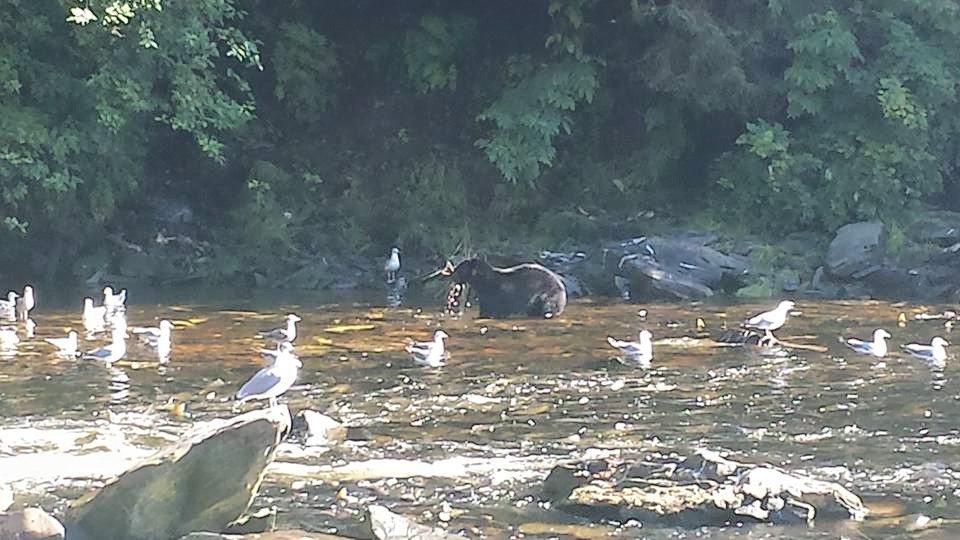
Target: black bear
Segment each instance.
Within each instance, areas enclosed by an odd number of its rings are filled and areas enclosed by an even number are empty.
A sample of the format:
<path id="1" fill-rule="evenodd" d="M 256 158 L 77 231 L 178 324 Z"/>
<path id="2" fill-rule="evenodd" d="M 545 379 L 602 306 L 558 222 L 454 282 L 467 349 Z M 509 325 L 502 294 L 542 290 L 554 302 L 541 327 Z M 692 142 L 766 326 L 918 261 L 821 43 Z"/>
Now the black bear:
<path id="1" fill-rule="evenodd" d="M 451 278 L 454 283 L 451 294 L 448 298 L 448 308 L 456 303 L 463 288 L 461 284 L 467 284 L 474 289 L 478 297 L 480 318 L 499 318 L 514 315 L 541 316 L 549 318 L 560 314 L 564 309 L 567 299 L 566 290 L 562 280 L 557 274 L 537 263 L 525 263 L 503 268 L 491 266 L 484 258 L 473 258 L 462 262 L 454 268 L 452 264 L 448 263 L 442 274 Z"/>

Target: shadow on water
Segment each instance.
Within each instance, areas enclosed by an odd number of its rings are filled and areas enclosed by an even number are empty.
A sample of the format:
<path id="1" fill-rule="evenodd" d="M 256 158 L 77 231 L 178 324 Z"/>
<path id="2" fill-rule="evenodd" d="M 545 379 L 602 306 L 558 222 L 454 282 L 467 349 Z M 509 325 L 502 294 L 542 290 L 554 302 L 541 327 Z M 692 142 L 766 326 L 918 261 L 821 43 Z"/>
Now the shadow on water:
<path id="1" fill-rule="evenodd" d="M 302 315 L 296 349 L 303 363 L 298 382 L 285 397 L 294 410 L 309 408 L 330 414 L 350 426 L 348 441 L 329 450 L 323 462 L 338 464 L 384 457 L 433 461 L 455 456 L 576 460 L 599 450 L 632 453 L 724 449 L 739 461 L 764 461 L 838 480 L 866 498 L 877 511 L 864 523 L 819 524 L 815 527 L 736 527 L 692 531 L 622 526 L 580 527 L 573 535 L 596 538 L 613 532 L 651 538 L 730 538 L 750 535 L 779 538 L 874 538 L 905 534 L 901 516 L 919 512 L 951 519 L 958 516 L 960 391 L 950 362 L 941 370 L 896 352 L 884 359 L 855 355 L 838 343 L 838 336 L 866 337 L 881 326 L 893 333 L 892 345 L 948 334 L 941 321 L 915 321 L 912 315 L 937 308 L 876 302 L 802 302 L 779 337 L 794 343 L 826 346 L 826 353 L 797 348 L 779 356 L 765 356 L 740 348 L 704 347 L 674 338 L 716 335 L 766 306 L 682 303 L 644 305 L 577 301 L 556 320 L 484 320 L 440 315 L 436 299 L 423 300 L 426 310 L 400 305 L 402 289 L 393 290 L 384 308 L 383 299 L 260 292 L 251 297 L 216 291 L 158 291 L 130 298 L 129 325 L 153 325 L 163 317 L 175 321 L 171 360 L 163 365 L 132 339 L 127 358 L 113 366 L 56 356 L 43 339 L 81 327 L 78 309 L 37 307 L 35 338 L 22 338 L 14 353 L 0 359 L 0 428 L 75 426 L 134 418 L 146 431 L 144 449 L 157 448 L 198 421 L 231 415 L 229 397 L 260 366 L 258 330 L 280 325 L 286 312 Z M 373 500 L 385 501 L 395 509 L 434 523 L 441 505 L 453 508 L 447 528 L 494 536 L 513 534 L 546 535 L 569 519 L 538 507 L 532 495 L 549 468 L 533 466 L 526 476 L 347 482 L 335 485 L 315 481 L 291 490 L 289 480 L 269 478 L 260 503 L 279 506 L 281 522 L 315 530 L 351 532 L 358 512 Z M 652 369 L 643 370 L 618 362 L 604 340 L 607 335 L 633 339 L 640 327 L 653 332 L 655 352 Z M 415 366 L 403 351 L 404 338 L 428 339 L 437 327 L 446 330 L 451 360 L 440 370 Z M 935 533 L 956 538 L 960 527 L 948 520 Z M 0 438 L 0 456 L 26 451 Z M 50 491 L 61 501 L 77 492 L 54 487 Z M 80 345 L 86 349 L 106 343 L 106 334 Z M 901 311 L 908 317 L 906 327 L 896 325 Z"/>

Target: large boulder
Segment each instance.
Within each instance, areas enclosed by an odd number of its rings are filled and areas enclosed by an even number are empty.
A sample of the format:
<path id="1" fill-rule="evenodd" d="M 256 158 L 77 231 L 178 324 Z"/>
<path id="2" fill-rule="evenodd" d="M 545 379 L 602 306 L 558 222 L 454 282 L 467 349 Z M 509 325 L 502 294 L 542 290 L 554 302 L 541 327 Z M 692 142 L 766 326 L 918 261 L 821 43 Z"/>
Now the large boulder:
<path id="1" fill-rule="evenodd" d="M 840 280 L 851 279 L 859 279 L 880 268 L 879 264 L 882 258 L 881 239 L 885 226 L 879 222 L 859 222 L 846 225 L 839 229 L 829 246 L 825 258 L 825 270 L 831 276 Z"/>
<path id="2" fill-rule="evenodd" d="M 618 251 L 622 254 L 616 264 L 615 274 L 629 281 L 631 295 L 638 298 L 661 297 L 687 299 L 707 298 L 719 292 L 733 292 L 743 285 L 743 279 L 749 270 L 749 263 L 746 257 L 726 254 L 706 245 L 712 239 L 707 237 L 687 235 L 667 238 L 663 237 L 641 238 L 621 243 Z"/>
<path id="3" fill-rule="evenodd" d="M 238 518 L 247 510 L 260 485 L 267 465 L 272 461 L 278 445 L 291 428 L 290 412 L 285 406 L 249 412 L 231 419 L 213 422 L 184 437 L 183 442 L 160 452 L 145 462 L 114 479 L 98 491 L 74 504 L 67 514 L 65 521 L 69 539 L 122 538 L 132 540 L 175 539 L 194 531 L 219 531 Z"/>

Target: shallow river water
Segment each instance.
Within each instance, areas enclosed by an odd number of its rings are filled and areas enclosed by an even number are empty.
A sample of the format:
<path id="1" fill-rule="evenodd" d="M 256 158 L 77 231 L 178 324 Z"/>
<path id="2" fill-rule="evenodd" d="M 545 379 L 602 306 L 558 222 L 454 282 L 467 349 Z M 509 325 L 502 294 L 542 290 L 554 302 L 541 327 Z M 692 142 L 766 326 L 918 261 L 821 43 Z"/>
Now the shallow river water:
<path id="1" fill-rule="evenodd" d="M 132 346 L 125 361 L 109 368 L 90 360 L 58 359 L 43 339 L 79 327 L 79 304 L 66 295 L 41 303 L 33 313 L 37 335 L 0 359 L 0 478 L 54 511 L 88 489 L 91 482 L 52 471 L 71 468 L 70 462 L 30 464 L 21 435 L 27 428 L 82 430 L 111 423 L 140 434 L 134 444 L 145 453 L 163 446 L 198 422 L 231 415 L 230 395 L 261 366 L 255 331 L 280 325 L 286 312 L 302 316 L 296 347 L 303 364 L 297 384 L 284 398 L 294 412 L 307 407 L 337 418 L 349 427 L 347 440 L 306 463 L 339 465 L 381 457 L 434 462 L 459 457 L 477 464 L 477 474 L 454 478 L 324 482 L 271 473 L 253 507 L 277 506 L 279 525 L 360 536 L 359 519 L 368 504 L 376 502 L 415 519 L 474 537 L 510 537 L 781 538 L 960 538 L 960 391 L 952 356 L 942 370 L 896 352 L 884 360 L 852 354 L 837 341 L 839 336 L 869 337 L 876 327 L 892 332 L 891 345 L 951 335 L 942 320 L 916 321 L 917 313 L 935 313 L 952 306 L 801 300 L 779 338 L 827 349 L 795 348 L 783 356 L 765 356 L 740 348 L 697 347 L 674 338 L 714 335 L 773 304 L 573 302 L 557 320 L 489 320 L 441 315 L 439 299 L 430 298 L 387 309 L 382 298 L 338 298 L 262 291 L 253 296 L 215 291 L 167 291 L 147 297 L 133 297 L 127 315 L 129 325 L 155 325 L 159 317 L 175 320 L 174 351 L 168 364 L 156 365 L 149 351 Z M 771 463 L 841 483 L 865 499 L 872 512 L 865 521 L 785 527 L 732 524 L 721 528 L 682 529 L 644 524 L 588 524 L 536 504 L 537 486 L 554 464 L 597 455 L 641 456 L 650 452 L 690 453 L 696 447 L 722 451 L 737 461 Z M 654 366 L 646 371 L 617 362 L 604 337 L 633 337 L 639 327 L 653 331 L 655 346 Z M 438 370 L 415 366 L 402 350 L 405 337 L 427 340 L 437 327 L 449 333 L 449 363 Z M 912 531 L 917 513 L 944 520 L 938 526 Z M 306 461 L 289 448 L 277 457 L 282 461 Z M 98 336 L 82 348 L 103 344 L 107 336 Z M 908 322 L 898 327 L 901 312 Z"/>

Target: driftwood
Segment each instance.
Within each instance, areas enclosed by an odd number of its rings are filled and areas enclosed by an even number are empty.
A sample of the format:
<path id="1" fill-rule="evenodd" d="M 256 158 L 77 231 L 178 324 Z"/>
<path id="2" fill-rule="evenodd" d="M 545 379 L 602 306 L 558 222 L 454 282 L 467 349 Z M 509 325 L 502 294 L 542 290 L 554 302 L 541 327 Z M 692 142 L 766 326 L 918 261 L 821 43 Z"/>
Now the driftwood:
<path id="1" fill-rule="evenodd" d="M 556 467 L 544 482 L 544 496 L 556 502 L 559 509 L 597 519 L 655 521 L 687 527 L 718 525 L 750 518 L 754 521 L 775 523 L 812 522 L 816 518 L 830 519 L 845 518 L 862 520 L 868 510 L 856 495 L 837 483 L 823 481 L 768 465 L 752 465 L 727 460 L 713 452 L 701 450 L 684 460 L 673 456 L 656 456 L 641 462 L 615 464 L 608 461 L 593 461 L 578 468 Z"/>
<path id="2" fill-rule="evenodd" d="M 183 442 L 160 452 L 142 464 L 121 475 L 90 496 L 75 503 L 66 516 L 67 529 L 72 539 L 99 538 L 123 538 L 132 540 L 175 539 L 193 531 L 222 530 L 246 511 L 261 483 L 267 466 L 272 460 L 277 447 L 290 428 L 290 414 L 286 406 L 253 411 L 228 420 L 211 423 L 192 435 L 185 436 Z"/>

